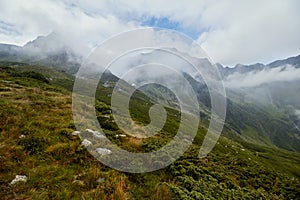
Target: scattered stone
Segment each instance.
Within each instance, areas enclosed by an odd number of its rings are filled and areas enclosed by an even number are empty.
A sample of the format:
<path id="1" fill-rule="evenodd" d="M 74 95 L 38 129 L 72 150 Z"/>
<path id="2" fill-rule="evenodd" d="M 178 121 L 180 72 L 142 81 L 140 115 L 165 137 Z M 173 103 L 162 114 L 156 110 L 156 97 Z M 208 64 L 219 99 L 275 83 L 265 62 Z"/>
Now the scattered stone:
<path id="1" fill-rule="evenodd" d="M 12 83 L 12 81 L 5 80 L 1 80 L 2 82 L 7 83 Z"/>
<path id="2" fill-rule="evenodd" d="M 105 178 L 98 178 L 97 181 L 99 183 L 106 181 L 105 180 Z"/>
<path id="3" fill-rule="evenodd" d="M 99 132 L 95 132 L 94 134 L 93 132 L 94 137 L 99 138 L 97 139 L 102 139 L 106 138 L 106 136 Z"/>
<path id="4" fill-rule="evenodd" d="M 124 134 L 118 134 L 117 133 L 116 138 L 121 137 L 126 137 L 126 135 Z"/>
<path id="5" fill-rule="evenodd" d="M 93 133 L 96 132 L 90 129 L 86 129 L 87 132 Z"/>
<path id="6" fill-rule="evenodd" d="M 108 155 L 112 153 L 111 150 L 104 148 L 96 148 L 96 152 L 100 154 L 102 155 L 100 156 Z"/>
<path id="7" fill-rule="evenodd" d="M 22 134 L 22 135 L 19 136 L 19 139 L 22 139 L 26 137 L 26 136 Z"/>
<path id="8" fill-rule="evenodd" d="M 241 150 L 244 151 L 246 150 L 242 148 Z"/>
<path id="9" fill-rule="evenodd" d="M 92 146 L 92 142 L 86 139 L 84 139 L 81 144 L 86 147 L 90 146 L 91 144 Z"/>
<path id="10" fill-rule="evenodd" d="M 16 175 L 15 179 L 12 180 L 10 184 L 11 185 L 15 184 L 19 182 L 27 182 L 27 176 L 21 175 Z"/>
<path id="11" fill-rule="evenodd" d="M 101 85 L 106 88 L 109 87 L 109 84 L 107 80 L 104 84 Z"/>
<path id="12" fill-rule="evenodd" d="M 84 186 L 84 182 L 81 180 L 75 180 L 74 179 L 73 184 L 77 184 L 81 186 Z"/>
<path id="13" fill-rule="evenodd" d="M 190 143 L 191 141 L 187 139 L 184 139 L 185 142 Z"/>
<path id="14" fill-rule="evenodd" d="M 107 137 L 106 136 L 98 131 L 90 130 L 92 129 L 86 129 L 86 131 L 92 133 L 94 137 L 95 137 L 99 139 L 103 139 Z"/>
<path id="15" fill-rule="evenodd" d="M 74 136 L 76 136 L 80 134 L 80 131 L 75 131 L 71 134 Z"/>

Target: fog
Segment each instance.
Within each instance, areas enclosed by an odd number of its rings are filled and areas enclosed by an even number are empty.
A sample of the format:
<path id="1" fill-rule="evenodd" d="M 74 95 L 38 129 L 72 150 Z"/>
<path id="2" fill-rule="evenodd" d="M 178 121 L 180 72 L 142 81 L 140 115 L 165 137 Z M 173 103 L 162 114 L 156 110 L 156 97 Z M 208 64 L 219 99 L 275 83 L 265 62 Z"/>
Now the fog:
<path id="1" fill-rule="evenodd" d="M 231 88 L 241 88 L 254 87 L 269 83 L 282 81 L 287 82 L 298 80 L 300 80 L 300 69 L 289 65 L 279 67 L 275 68 L 267 68 L 257 72 L 250 72 L 245 74 L 237 73 L 232 74 L 225 78 L 224 82 L 226 87 Z"/>
<path id="2" fill-rule="evenodd" d="M 300 110 L 297 109 L 296 108 L 295 113 L 298 117 L 300 120 Z"/>

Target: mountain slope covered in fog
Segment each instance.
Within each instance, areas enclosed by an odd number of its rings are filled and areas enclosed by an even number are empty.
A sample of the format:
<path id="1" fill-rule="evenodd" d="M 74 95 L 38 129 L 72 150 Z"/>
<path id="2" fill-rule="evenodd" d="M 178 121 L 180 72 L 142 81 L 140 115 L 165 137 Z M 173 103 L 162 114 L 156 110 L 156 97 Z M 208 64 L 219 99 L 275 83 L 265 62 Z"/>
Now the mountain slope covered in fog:
<path id="1" fill-rule="evenodd" d="M 238 65 L 233 68 L 224 67 L 218 63 L 216 66 L 220 71 L 226 91 L 227 97 L 227 113 L 225 126 L 237 134 L 231 136 L 244 140 L 265 145 L 272 145 L 293 151 L 300 151 L 299 111 L 300 107 L 299 101 L 300 87 L 300 70 L 298 67 L 300 63 L 298 63 L 300 56 L 299 56 L 280 61 L 276 61 L 282 65 L 268 64 L 270 65 L 259 64 L 249 65 Z M 211 108 L 210 101 L 210 94 L 203 78 L 186 71 L 183 63 L 180 69 L 183 75 L 193 88 L 198 98 L 202 112 L 203 119 L 208 115 Z M 171 107 L 179 108 L 178 101 L 172 92 L 159 85 L 148 85 L 139 89 L 153 99 Z M 167 59 L 167 57 L 162 57 L 159 51 L 153 51 L 146 54 L 136 55 L 134 60 L 138 60 L 140 64 L 156 57 L 162 60 Z M 213 67 L 204 59 L 198 59 L 197 63 L 204 72 L 207 67 Z M 172 79 L 172 77 L 162 75 L 160 79 Z M 139 80 L 130 79 L 132 83 L 137 84 Z M 145 73 L 145 79 L 153 75 Z M 183 85 L 183 82 L 178 82 L 177 85 Z M 174 64 L 174 60 L 169 62 Z M 134 65 L 138 63 L 128 63 Z M 129 64 L 124 61 L 123 63 Z"/>
<path id="2" fill-rule="evenodd" d="M 10 61 L 25 62 L 31 64 L 35 64 L 47 66 L 52 66 L 65 71 L 72 74 L 76 73 L 79 67 L 82 60 L 82 56 L 77 53 L 70 45 L 66 44 L 65 40 L 61 38 L 59 34 L 53 32 L 46 36 L 39 36 L 34 40 L 27 43 L 23 46 L 18 46 L 6 44 L 0 44 L 0 60 L 6 61 Z"/>
<path id="3" fill-rule="evenodd" d="M 300 87 L 300 55 L 298 56 L 276 61 L 266 65 L 262 64 L 245 65 L 239 64 L 232 68 L 222 66 L 221 64 L 216 64 L 223 79 L 223 82 L 227 92 L 227 115 L 225 127 L 236 133 L 233 137 L 266 145 L 272 145 L 294 151 L 300 151 L 300 133 L 299 128 L 300 124 L 300 105 L 299 101 Z M 44 37 L 42 36 L 33 41 L 29 42 L 22 47 L 4 44 L 0 44 L 0 60 L 18 61 L 49 66 L 65 71 L 70 74 L 75 74 L 82 60 L 82 56 L 80 56 L 55 33 L 49 35 Z M 136 65 L 152 59 L 158 59 L 163 60 L 171 65 L 177 65 L 181 69 L 185 76 L 196 92 L 199 100 L 202 111 L 203 119 L 209 115 L 210 107 L 210 99 L 208 90 L 202 77 L 195 77 L 189 72 L 185 72 L 185 65 L 176 60 L 167 57 L 162 57 L 159 51 L 150 51 L 148 52 L 134 55 L 132 58 L 122 60 L 119 65 L 127 66 Z M 178 108 L 178 102 L 174 96 L 163 88 L 149 85 L 140 89 L 152 99 L 174 108 Z M 190 58 L 197 60 L 198 65 L 204 70 L 210 67 L 210 63 L 206 60 L 195 58 Z M 119 73 L 113 71 L 117 76 Z M 133 76 L 131 82 L 135 81 Z M 165 79 L 171 78 L 166 76 Z M 181 56 L 189 56 L 184 54 Z"/>

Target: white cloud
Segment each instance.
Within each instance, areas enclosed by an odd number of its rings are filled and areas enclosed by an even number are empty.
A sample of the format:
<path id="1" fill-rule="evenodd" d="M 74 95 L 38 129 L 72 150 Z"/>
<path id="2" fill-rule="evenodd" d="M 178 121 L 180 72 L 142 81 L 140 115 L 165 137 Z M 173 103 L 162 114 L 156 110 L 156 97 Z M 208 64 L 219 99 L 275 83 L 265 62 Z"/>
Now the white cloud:
<path id="1" fill-rule="evenodd" d="M 280 81 L 289 81 L 300 80 L 300 68 L 296 68 L 292 66 L 281 66 L 281 67 L 266 69 L 256 72 L 250 72 L 245 74 L 237 73 L 230 75 L 225 79 L 224 83 L 226 87 L 231 88 L 243 88 L 259 86 L 266 83 L 270 83 Z"/>
<path id="2" fill-rule="evenodd" d="M 239 63 L 247 64 L 259 62 L 267 62 L 281 58 L 299 54 L 300 38 L 300 25 L 297 19 L 300 19 L 299 7 L 300 9 L 300 2 L 295 0 L 279 1 L 280 0 L 250 1 L 241 1 L 229 0 L 219 4 L 213 4 L 207 8 L 203 15 L 201 22 L 211 27 L 208 31 L 200 36 L 198 40 L 211 57 L 214 60 L 223 64 L 232 65 Z"/>
<path id="3" fill-rule="evenodd" d="M 239 63 L 245 63 L 264 62 L 299 54 L 300 40 L 300 26 L 298 20 L 300 16 L 299 8 L 300 4 L 299 0 L 250 0 L 246 1 L 230 0 L 219 0 L 203 1 L 187 0 L 183 1 L 167 0 L 163 1 L 157 0 L 134 0 L 130 1 L 122 0 L 111 1 L 107 0 L 96 1 L 92 0 L 79 1 L 63 0 L 26 1 L 18 0 L 1 0 L 0 5 L 0 42 L 6 43 L 23 44 L 39 35 L 45 35 L 54 30 L 66 36 L 66 38 L 74 43 L 80 43 L 92 45 L 106 39 L 114 34 L 140 26 L 143 21 L 152 17 L 165 17 L 172 21 L 178 22 L 182 27 L 201 32 L 206 31 L 197 39 L 213 60 L 228 65 Z"/>
<path id="4" fill-rule="evenodd" d="M 11 24 L 15 32 L 20 34 L 10 35 L 0 32 L 0 42 L 22 45 L 29 41 L 34 39 L 39 35 L 46 35 L 52 32 L 52 31 L 57 32 L 64 37 L 65 41 L 76 49 L 76 47 L 86 45 L 94 45 L 113 35 L 125 30 L 131 29 L 138 26 L 132 22 L 125 22 L 112 15 L 100 16 L 102 15 L 92 16 L 75 6 L 65 4 L 61 1 L 52 1 L 48 0 L 42 1 L 35 0 L 27 2 L 20 0 L 15 0 L 11 1 L 0 1 L 0 21 Z"/>

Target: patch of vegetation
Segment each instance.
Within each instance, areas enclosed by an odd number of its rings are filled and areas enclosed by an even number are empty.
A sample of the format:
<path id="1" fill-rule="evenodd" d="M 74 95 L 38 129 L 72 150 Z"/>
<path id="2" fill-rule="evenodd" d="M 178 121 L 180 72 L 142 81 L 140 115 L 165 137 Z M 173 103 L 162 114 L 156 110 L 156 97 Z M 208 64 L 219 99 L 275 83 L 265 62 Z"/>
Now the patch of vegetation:
<path id="1" fill-rule="evenodd" d="M 96 160 L 81 144 L 80 138 L 71 134 L 76 128 L 72 121 L 71 96 L 69 89 L 50 80 L 47 73 L 42 75 L 49 80 L 49 83 L 31 77 L 19 76 L 14 76 L 13 73 L 24 73 L 11 63 L 1 63 L 6 66 L 0 67 L 0 132 L 0 193 L 1 199 L 162 199 L 297 199 L 300 195 L 299 175 L 300 157 L 299 153 L 291 152 L 273 147 L 254 144 L 243 140 L 221 137 L 212 152 L 206 158 L 198 159 L 198 152 L 207 130 L 205 124 L 200 124 L 198 132 L 193 144 L 181 158 L 166 168 L 154 172 L 142 174 L 132 174 L 120 172 L 107 167 Z M 147 152 L 156 150 L 170 141 L 178 129 L 179 114 L 177 110 L 167 109 L 167 122 L 161 132 L 153 137 L 145 139 L 131 137 L 115 126 L 109 104 L 109 94 L 111 88 L 101 86 L 105 89 L 98 93 L 95 107 L 100 124 L 104 126 L 106 136 L 117 145 L 132 152 Z M 142 94 L 136 93 L 131 100 L 131 114 L 135 120 L 141 124 L 147 124 L 150 100 Z M 26 183 L 21 182 L 14 185 L 9 184 L 16 175 L 25 175 L 29 178 Z M 70 80 L 63 73 L 55 71 L 56 75 L 64 80 Z M 37 67 L 31 67 L 26 65 L 28 71 L 40 69 Z M 125 133 L 126 137 L 116 137 Z M 142 102 L 140 107 L 134 106 Z"/>

